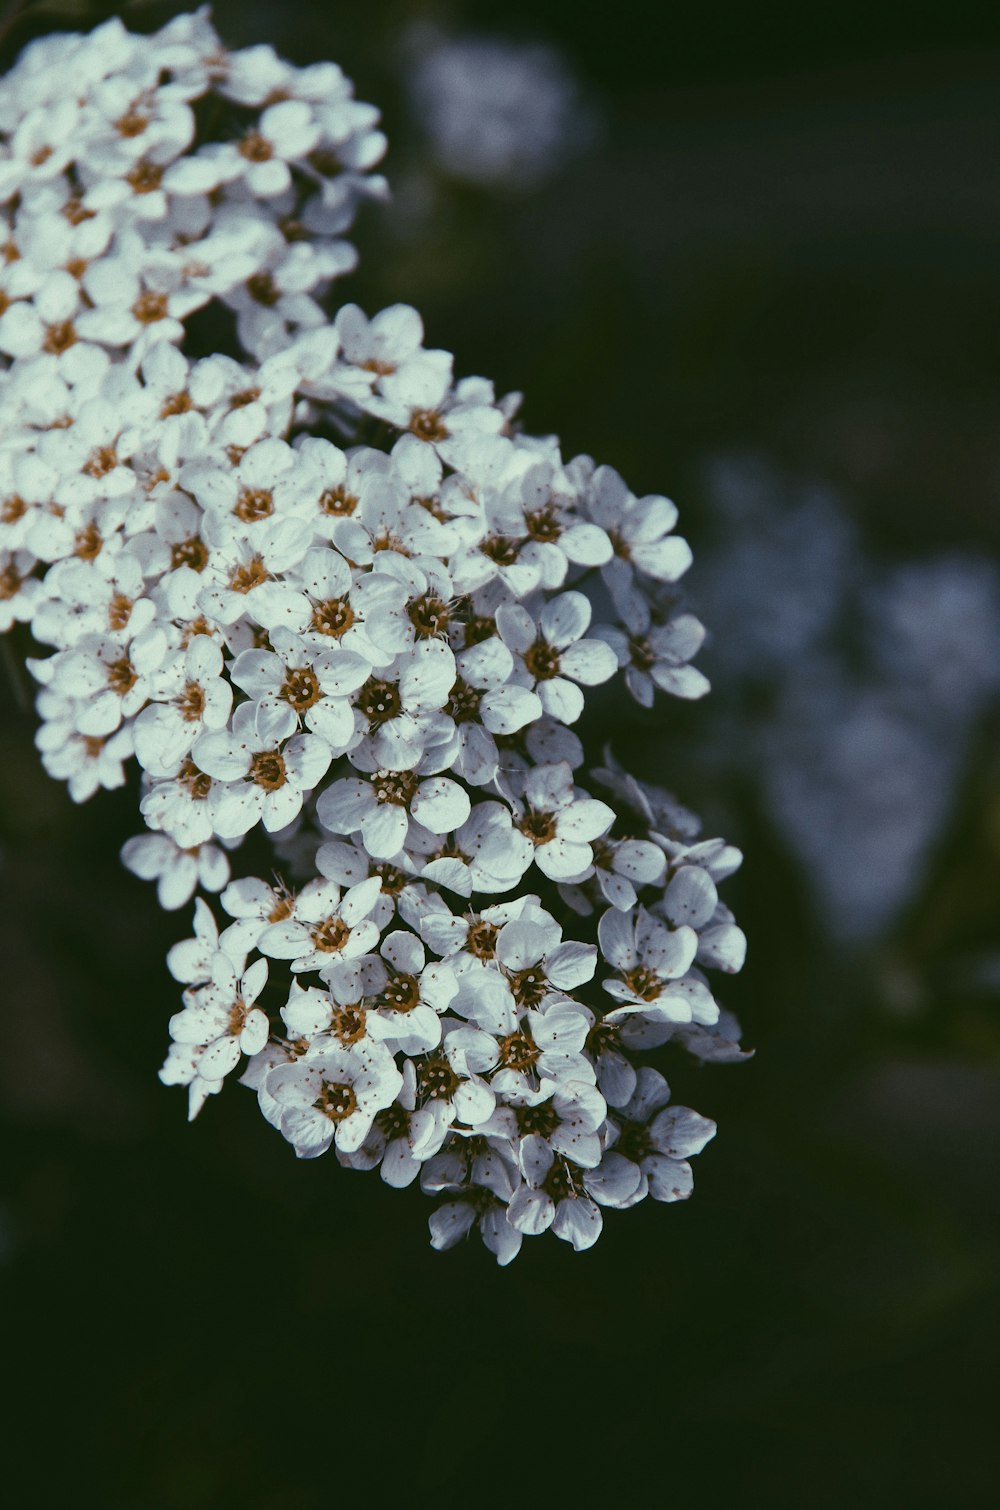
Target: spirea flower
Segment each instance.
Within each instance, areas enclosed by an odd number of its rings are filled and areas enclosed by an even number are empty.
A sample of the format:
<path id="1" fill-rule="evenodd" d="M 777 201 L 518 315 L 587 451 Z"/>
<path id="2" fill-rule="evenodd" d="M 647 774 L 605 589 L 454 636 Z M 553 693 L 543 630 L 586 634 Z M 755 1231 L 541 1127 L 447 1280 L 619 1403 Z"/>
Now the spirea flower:
<path id="1" fill-rule="evenodd" d="M 746 942 L 717 889 L 742 858 L 721 840 L 698 840 L 692 815 L 580 739 L 588 696 L 617 677 L 644 708 L 663 692 L 691 699 L 708 686 L 689 663 L 703 636 L 676 586 L 691 558 L 667 498 L 634 496 L 616 472 L 520 429 L 517 396 L 499 397 L 487 378 L 455 378 L 451 353 L 427 346 L 419 313 L 402 304 L 372 316 L 329 304 L 332 282 L 355 262 L 345 235 L 360 199 L 382 193 L 377 116 L 332 64 L 295 68 L 264 47 L 228 53 L 201 11 L 140 39 L 112 20 L 92 33 L 33 42 L 0 86 L 0 386 L 7 421 L 0 444 L 0 629 L 30 626 L 42 762 L 78 802 L 124 782 L 127 761 L 137 758 L 145 832 L 127 842 L 121 858 L 173 910 L 195 897 L 193 935 L 172 948 L 167 965 L 184 992 L 160 1079 L 187 1087 L 191 1117 L 236 1073 L 300 1158 L 323 1157 L 442 1198 L 429 1225 L 437 1249 L 476 1229 L 502 1265 L 545 1230 L 584 1250 L 598 1238 L 606 1211 L 690 1194 L 690 1163 L 715 1126 L 670 1102 L 665 1080 L 639 1057 L 669 1042 L 703 1062 L 740 1059 L 736 1021 L 715 1002 L 708 972 L 739 969 Z M 190 315 L 215 303 L 233 311 L 241 350 L 189 360 L 179 349 Z M 238 872 L 241 841 L 253 832 L 273 847 L 270 878 Z M 221 894 L 224 930 L 200 891 Z M 237 123 L 212 137 L 209 120 Z"/>

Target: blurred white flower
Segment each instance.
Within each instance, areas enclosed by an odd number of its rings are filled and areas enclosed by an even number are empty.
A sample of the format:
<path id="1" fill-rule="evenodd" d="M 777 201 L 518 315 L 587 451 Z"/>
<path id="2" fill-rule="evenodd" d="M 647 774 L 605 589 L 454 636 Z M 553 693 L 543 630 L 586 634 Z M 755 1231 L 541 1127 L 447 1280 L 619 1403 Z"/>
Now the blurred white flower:
<path id="1" fill-rule="evenodd" d="M 592 142 L 598 130 L 598 115 L 566 60 L 552 47 L 485 36 L 451 37 L 435 27 L 423 24 L 411 28 L 403 40 L 407 87 L 414 116 L 426 134 L 436 164 L 447 174 L 488 188 L 525 189 L 541 183 Z"/>

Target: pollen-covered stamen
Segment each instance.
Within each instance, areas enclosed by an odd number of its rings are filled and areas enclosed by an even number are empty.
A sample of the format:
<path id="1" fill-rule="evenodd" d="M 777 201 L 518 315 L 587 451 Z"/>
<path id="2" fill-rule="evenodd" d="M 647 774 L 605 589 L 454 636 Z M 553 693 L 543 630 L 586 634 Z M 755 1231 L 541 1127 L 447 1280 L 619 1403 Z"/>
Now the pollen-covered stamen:
<path id="1" fill-rule="evenodd" d="M 267 791 L 279 790 L 286 782 L 285 760 L 279 750 L 257 752 L 252 757 L 249 775 L 252 781 Z"/>
<path id="2" fill-rule="evenodd" d="M 228 1031 L 230 1035 L 237 1036 L 243 1031 L 250 1008 L 238 995 L 230 1009 L 228 1025 Z"/>
<path id="3" fill-rule="evenodd" d="M 551 679 L 559 675 L 560 669 L 560 660 L 558 652 L 543 638 L 539 638 L 524 654 L 525 667 L 534 678 L 539 681 Z"/>
<path id="4" fill-rule="evenodd" d="M 469 928 L 466 940 L 466 950 L 481 960 L 493 959 L 495 955 L 495 947 L 499 929 L 495 925 L 480 919 Z"/>
<path id="5" fill-rule="evenodd" d="M 215 631 L 202 614 L 185 624 L 182 629 L 181 642 L 185 649 L 197 635 L 203 635 L 211 637 Z"/>
<path id="6" fill-rule="evenodd" d="M 206 701 L 204 689 L 195 681 L 189 680 L 180 694 L 173 699 L 173 704 L 179 711 L 184 721 L 195 722 L 201 719 L 205 711 Z"/>
<path id="7" fill-rule="evenodd" d="M 379 1007 L 407 1014 L 420 1004 L 420 987 L 418 979 L 410 974 L 400 973 L 393 977 L 379 997 Z"/>
<path id="8" fill-rule="evenodd" d="M 338 173 L 341 166 L 339 158 L 331 148 L 318 148 L 311 152 L 307 159 L 310 166 L 323 177 L 331 177 Z"/>
<path id="9" fill-rule="evenodd" d="M 153 192 L 159 188 L 164 172 L 164 166 L 141 159 L 129 172 L 126 179 L 135 194 L 145 194 Z"/>
<path id="10" fill-rule="evenodd" d="M 643 966 L 637 966 L 622 976 L 624 983 L 635 996 L 643 1000 L 653 1000 L 661 994 L 663 986 L 663 981 L 655 972 Z"/>
<path id="11" fill-rule="evenodd" d="M 232 511 L 235 516 L 244 522 L 251 523 L 271 516 L 274 511 L 273 495 L 270 489 L 262 488 L 251 489 L 247 488 L 241 491 Z"/>
<path id="12" fill-rule="evenodd" d="M 181 765 L 177 779 L 187 790 L 193 800 L 205 800 L 209 795 L 212 788 L 212 778 L 198 767 L 192 759 L 188 758 Z"/>
<path id="13" fill-rule="evenodd" d="M 367 1035 L 365 1009 L 359 1005 L 335 1006 L 332 1015 L 330 1032 L 346 1046 L 362 1041 Z"/>
<path id="14" fill-rule="evenodd" d="M 45 336 L 42 343 L 44 351 L 50 354 L 60 355 L 76 343 L 78 337 L 72 321 L 68 320 L 54 323 L 47 327 Z"/>
<path id="15" fill-rule="evenodd" d="M 537 1135 L 548 1137 L 559 1125 L 561 1120 L 551 1100 L 545 1100 L 536 1104 L 515 1108 L 515 1119 L 521 1136 Z"/>
<path id="16" fill-rule="evenodd" d="M 150 117 L 144 114 L 134 103 L 127 111 L 114 122 L 114 128 L 121 136 L 127 139 L 132 139 L 142 134 L 150 124 Z"/>
<path id="17" fill-rule="evenodd" d="M 271 925 L 283 921 L 293 914 L 295 903 L 295 896 L 293 892 L 285 888 L 282 882 L 276 888 L 277 900 L 267 916 L 267 920 Z"/>
<path id="18" fill-rule="evenodd" d="M 448 516 L 437 495 L 413 497 L 412 502 L 421 507 L 439 522 L 444 522 Z"/>
<path id="19" fill-rule="evenodd" d="M 596 1059 L 602 1054 L 608 1052 L 615 1052 L 619 1050 L 620 1034 L 619 1025 L 603 1020 L 598 1020 L 590 1030 L 587 1037 L 585 1046 L 588 1053 Z"/>
<path id="20" fill-rule="evenodd" d="M 529 807 L 517 825 L 520 831 L 537 846 L 554 840 L 557 833 L 557 823 L 554 814 Z"/>
<path id="21" fill-rule="evenodd" d="M 11 524 L 22 518 L 27 511 L 29 505 L 17 494 L 9 496 L 0 503 L 0 523 Z"/>
<path id="22" fill-rule="evenodd" d="M 417 1081 L 420 1094 L 429 1099 L 450 1099 L 461 1084 L 460 1078 L 443 1055 L 437 1055 L 424 1061 L 417 1068 Z"/>
<path id="23" fill-rule="evenodd" d="M 251 276 L 246 283 L 247 290 L 254 301 L 266 307 L 272 307 L 277 303 L 280 297 L 280 292 L 270 272 L 261 272 Z"/>
<path id="24" fill-rule="evenodd" d="M 82 201 L 77 195 L 70 197 L 62 207 L 61 212 L 71 225 L 76 226 L 95 216 L 96 212 L 84 207 Z"/>
<path id="25" fill-rule="evenodd" d="M 450 612 L 448 604 L 430 593 L 414 600 L 408 605 L 407 614 L 414 628 L 417 639 L 427 639 L 443 633 L 449 624 Z"/>
<path id="26" fill-rule="evenodd" d="M 14 598 L 19 592 L 24 579 L 14 564 L 10 562 L 0 570 L 0 601 L 8 601 Z"/>
<path id="27" fill-rule="evenodd" d="M 175 570 L 181 567 L 189 567 L 199 573 L 204 570 L 209 560 L 209 549 L 199 537 L 193 537 L 186 540 L 174 543 L 171 547 L 171 568 Z"/>
<path id="28" fill-rule="evenodd" d="M 571 1161 L 563 1158 L 556 1158 L 553 1163 L 541 1187 L 556 1203 L 565 1199 L 577 1199 L 585 1194 L 582 1169 Z"/>
<path id="29" fill-rule="evenodd" d="M 397 369 L 396 364 L 373 357 L 369 357 L 360 363 L 362 370 L 381 376 L 392 375 Z"/>
<path id="30" fill-rule="evenodd" d="M 502 536 L 491 536 L 481 542 L 479 549 L 485 555 L 499 565 L 514 565 L 517 561 L 521 542 Z"/>
<path id="31" fill-rule="evenodd" d="M 557 540 L 563 532 L 563 527 L 558 514 L 554 506 L 550 504 L 543 508 L 525 516 L 525 522 L 530 536 L 538 542 L 551 542 Z"/>
<path id="32" fill-rule="evenodd" d="M 114 444 L 94 448 L 81 469 L 84 474 L 96 479 L 106 476 L 118 465 L 118 460 L 116 448 Z"/>
<path id="33" fill-rule="evenodd" d="M 637 636 L 632 636 L 629 641 L 629 649 L 631 662 L 639 671 L 648 672 L 656 662 L 655 652 L 651 649 L 648 641 Z"/>
<path id="34" fill-rule="evenodd" d="M 471 858 L 459 845 L 456 834 L 447 834 L 434 853 L 435 858 L 455 858 L 466 864 L 471 863 Z"/>
<path id="35" fill-rule="evenodd" d="M 193 406 L 193 401 L 187 392 L 182 391 L 168 397 L 160 408 L 160 418 L 164 419 L 190 411 Z"/>
<path id="36" fill-rule="evenodd" d="M 104 749 L 106 741 L 102 736 L 96 736 L 91 735 L 81 737 L 84 750 L 88 758 L 93 759 L 98 759 L 102 753 Z"/>
<path id="37" fill-rule="evenodd" d="M 382 804 L 388 804 L 408 807 L 419 790 L 419 779 L 413 771 L 402 771 L 396 772 L 380 770 L 372 777 L 372 788 L 377 801 Z"/>
<path id="38" fill-rule="evenodd" d="M 351 931 L 350 926 L 342 917 L 332 915 L 313 926 L 310 930 L 310 939 L 315 949 L 324 953 L 337 953 L 341 951 L 349 939 Z"/>
<path id="39" fill-rule="evenodd" d="M 318 502 L 320 510 L 329 516 L 338 517 L 350 516 L 354 513 L 360 500 L 342 484 L 325 488 L 319 498 Z"/>
<path id="40" fill-rule="evenodd" d="M 314 631 L 332 638 L 341 638 L 355 622 L 355 615 L 347 599 L 331 599 L 314 605 L 312 610 L 311 627 Z"/>
<path id="41" fill-rule="evenodd" d="M 317 703 L 322 697 L 322 691 L 315 673 L 311 668 L 289 668 L 284 682 L 278 695 L 289 703 L 297 712 L 301 713 L 306 711 Z"/>
<path id="42" fill-rule="evenodd" d="M 153 324 L 165 318 L 169 311 L 169 302 L 168 297 L 165 293 L 148 290 L 142 293 L 132 306 L 132 313 L 136 320 L 143 324 Z"/>
<path id="43" fill-rule="evenodd" d="M 242 138 L 238 149 L 241 155 L 250 162 L 260 163 L 268 161 L 273 157 L 273 147 L 270 141 L 256 130 L 251 130 Z"/>
<path id="44" fill-rule="evenodd" d="M 612 528 L 607 533 L 615 555 L 622 559 L 631 560 L 631 549 L 627 541 L 621 536 L 620 532 Z"/>
<path id="45" fill-rule="evenodd" d="M 413 412 L 408 427 L 411 432 L 420 439 L 429 442 L 443 441 L 448 438 L 449 432 L 444 424 L 440 415 L 436 410 L 418 410 Z"/>
<path id="46" fill-rule="evenodd" d="M 590 841 L 593 853 L 593 862 L 596 868 L 609 871 L 614 869 L 615 850 L 606 838 L 598 838 Z"/>
<path id="47" fill-rule="evenodd" d="M 529 1007 L 537 1006 L 549 991 L 549 983 L 544 972 L 537 964 L 508 976 L 508 983 L 515 998 L 522 1006 Z"/>
<path id="48" fill-rule="evenodd" d="M 113 595 L 108 606 L 108 624 L 110 629 L 115 632 L 119 632 L 125 629 L 130 619 L 134 602 L 123 593 L 118 592 Z"/>
<path id="49" fill-rule="evenodd" d="M 123 656 L 107 666 L 107 678 L 110 689 L 120 697 L 124 697 L 138 681 L 138 674 L 127 656 Z"/>
<path id="50" fill-rule="evenodd" d="M 377 728 L 400 714 L 402 705 L 398 687 L 395 683 L 370 678 L 361 689 L 358 700 L 358 706 L 363 715 L 368 719 L 370 727 Z"/>
<path id="51" fill-rule="evenodd" d="M 268 581 L 270 576 L 261 558 L 256 556 L 247 563 L 237 566 L 231 573 L 228 586 L 230 590 L 242 594 L 246 594 Z"/>
<path id="52" fill-rule="evenodd" d="M 458 724 L 477 720 L 482 694 L 459 677 L 451 689 L 444 711 Z"/>
<path id="53" fill-rule="evenodd" d="M 406 1136 L 409 1131 L 411 1113 L 397 1102 L 378 1113 L 375 1118 L 375 1124 L 383 1134 L 387 1143 Z"/>
<path id="54" fill-rule="evenodd" d="M 412 878 L 399 868 L 387 863 L 381 863 L 372 867 L 372 873 L 379 876 L 381 884 L 381 891 L 389 897 L 398 897 Z"/>
<path id="55" fill-rule="evenodd" d="M 324 1082 L 321 1092 L 314 1105 L 315 1109 L 321 1112 L 333 1122 L 339 1122 L 351 1115 L 358 1108 L 353 1086 L 346 1084 L 331 1084 Z"/>
<path id="56" fill-rule="evenodd" d="M 77 531 L 74 540 L 74 555 L 85 561 L 94 561 L 100 554 L 104 545 L 104 539 L 97 525 L 92 522 Z"/>
<path id="57" fill-rule="evenodd" d="M 232 410 L 248 406 L 259 399 L 261 395 L 260 390 L 255 387 L 251 387 L 235 394 L 229 399 L 229 408 Z"/>
<path id="58" fill-rule="evenodd" d="M 499 1045 L 500 1062 L 503 1067 L 519 1071 L 526 1071 L 537 1061 L 540 1051 L 527 1031 L 518 1031 L 502 1039 Z"/>
<path id="59" fill-rule="evenodd" d="M 408 557 L 412 554 L 402 538 L 388 529 L 384 529 L 371 538 L 371 546 L 373 551 L 391 551 L 396 554 Z"/>
<path id="60" fill-rule="evenodd" d="M 471 616 L 464 625 L 464 648 L 468 648 L 473 645 L 484 642 L 489 639 L 496 636 L 498 632 L 495 620 L 487 616 Z"/>
<path id="61" fill-rule="evenodd" d="M 621 1133 L 615 1145 L 615 1150 L 634 1163 L 639 1164 L 642 1159 L 655 1152 L 648 1128 L 640 1124 L 632 1122 L 623 1122 L 621 1126 Z"/>

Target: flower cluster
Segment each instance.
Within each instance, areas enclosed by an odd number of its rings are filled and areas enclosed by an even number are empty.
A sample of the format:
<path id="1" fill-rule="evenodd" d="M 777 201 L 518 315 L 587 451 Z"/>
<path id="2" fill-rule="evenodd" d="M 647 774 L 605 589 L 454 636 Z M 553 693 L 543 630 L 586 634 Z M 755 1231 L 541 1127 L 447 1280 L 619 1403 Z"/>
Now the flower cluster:
<path id="1" fill-rule="evenodd" d="M 122 856 L 174 908 L 201 890 L 219 893 L 227 924 L 198 896 L 193 937 L 174 946 L 167 963 L 184 990 L 161 1079 L 187 1087 L 192 1117 L 235 1071 L 300 1157 L 323 1155 L 443 1197 L 430 1221 L 433 1245 L 446 1248 L 474 1225 L 502 1264 L 547 1227 L 581 1249 L 599 1236 L 603 1209 L 689 1195 L 691 1166 L 715 1125 L 672 1101 L 665 1078 L 639 1056 L 671 1041 L 701 1061 L 740 1059 L 736 1022 L 716 1004 L 708 972 L 740 969 L 745 941 L 716 888 L 741 860 L 722 840 L 697 841 L 686 813 L 605 755 L 593 763 L 576 731 L 588 692 L 619 674 L 644 707 L 661 691 L 697 698 L 708 685 L 690 663 L 704 633 L 675 590 L 691 558 L 667 498 L 633 496 L 617 473 L 517 427 L 517 397 L 498 398 L 485 378 L 454 379 L 450 354 L 428 348 L 414 309 L 326 311 L 325 287 L 353 256 L 340 240 L 383 141 L 333 65 L 294 69 L 263 47 L 227 54 L 201 12 L 140 40 L 113 22 L 91 35 L 34 43 L 0 87 L 0 196 L 7 237 L 0 347 L 12 361 L 0 380 L 8 422 L 0 449 L 0 609 L 3 628 L 22 620 L 50 655 L 35 657 L 42 761 L 78 801 L 123 782 L 131 758 L 141 767 L 143 833 Z M 244 357 L 184 355 L 185 318 L 212 300 L 233 309 Z M 282 873 L 231 879 L 230 857 L 253 832 L 269 836 Z M 80 80 L 72 103 L 55 95 L 54 78 Z"/>

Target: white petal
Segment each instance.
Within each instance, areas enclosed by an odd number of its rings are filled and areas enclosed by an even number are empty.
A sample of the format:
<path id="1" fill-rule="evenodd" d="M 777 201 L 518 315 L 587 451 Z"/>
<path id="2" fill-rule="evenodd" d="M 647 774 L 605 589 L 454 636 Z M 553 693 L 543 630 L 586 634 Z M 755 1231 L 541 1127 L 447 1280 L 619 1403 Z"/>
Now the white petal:
<path id="1" fill-rule="evenodd" d="M 462 825 L 469 817 L 471 806 L 468 794 L 454 782 L 444 777 L 434 777 L 422 782 L 419 790 L 411 805 L 413 817 L 433 834 L 448 834 Z M 401 847 L 402 838 L 396 848 Z"/>

